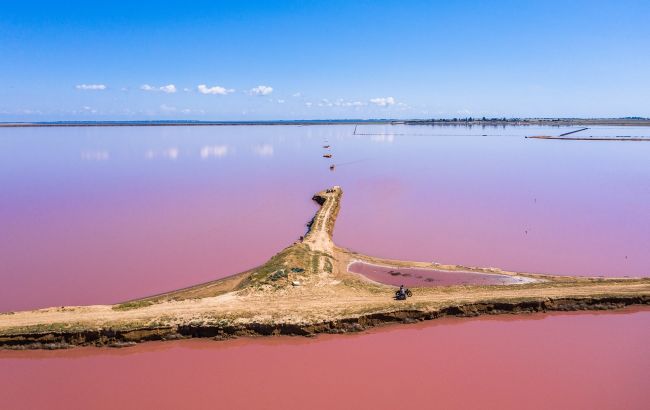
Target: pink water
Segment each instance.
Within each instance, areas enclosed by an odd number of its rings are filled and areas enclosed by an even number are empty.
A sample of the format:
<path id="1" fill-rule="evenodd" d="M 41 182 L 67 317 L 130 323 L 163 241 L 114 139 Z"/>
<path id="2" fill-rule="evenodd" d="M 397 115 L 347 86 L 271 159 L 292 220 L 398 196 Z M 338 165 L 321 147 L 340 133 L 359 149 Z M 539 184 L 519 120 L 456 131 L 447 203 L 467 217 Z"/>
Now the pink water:
<path id="1" fill-rule="evenodd" d="M 358 273 L 376 282 L 397 286 L 403 285 L 407 287 L 428 287 L 443 286 L 466 285 L 508 285 L 526 283 L 527 279 L 505 275 L 481 273 L 462 271 L 443 271 L 431 269 L 420 269 L 402 268 L 381 266 L 369 264 L 362 262 L 352 262 L 348 268 L 350 272 Z"/>
<path id="2" fill-rule="evenodd" d="M 300 338 L 244 339 L 224 342 L 196 341 L 152 343 L 121 350 L 86 348 L 69 351 L 41 352 L 0 352 L 0 409 L 58 408 L 75 409 L 144 408 L 303 409 L 358 408 L 362 409 L 421 408 L 468 409 L 646 409 L 650 398 L 648 387 L 650 380 L 650 310 L 597 314 L 575 314 L 496 317 L 460 320 L 448 319 L 408 326 L 399 325 L 359 335 L 320 336 L 314 340 Z"/>
<path id="3" fill-rule="evenodd" d="M 562 134 L 567 128 L 513 127 L 496 128 L 359 126 L 371 136 L 352 135 L 352 126 L 272 127 L 197 127 L 0 129 L 0 311 L 67 305 L 117 302 L 214 279 L 258 265 L 301 235 L 316 208 L 310 199 L 313 193 L 334 184 L 344 187 L 343 205 L 335 232 L 337 244 L 382 257 L 562 274 L 621 276 L 650 276 L 650 143 L 525 140 L 524 135 Z M 84 349 L 67 352 L 0 352 L 0 408 L 33 408 L 48 402 L 55 408 L 105 407 L 134 399 L 144 406 L 181 407 L 190 402 L 202 407 L 274 407 L 316 403 L 325 408 L 363 402 L 368 407 L 392 407 L 399 392 L 421 407 L 516 407 L 643 408 L 647 404 L 649 315 L 646 311 L 634 314 L 531 316 L 521 320 L 491 319 L 404 326 L 362 336 L 303 339 L 245 340 L 223 343 L 196 342 L 146 345 L 123 351 Z M 332 160 L 322 158 L 324 140 L 331 144 Z M 626 128 L 598 132 L 631 135 Z"/>
<path id="4" fill-rule="evenodd" d="M 452 127 L 358 126 L 370 136 L 352 135 L 354 126 L 337 126 L 66 128 L 0 129 L 0 308 L 0 312 L 49 306 L 117 302 L 234 274 L 264 261 L 304 232 L 304 224 L 316 210 L 310 195 L 325 187 L 339 183 L 346 192 L 334 238 L 339 244 L 369 254 L 392 258 L 564 274 L 619 276 L 650 276 L 650 165 L 650 143 L 546 141 L 523 139 L 524 135 L 562 133 L 571 127 Z M 598 133 L 637 134 L 646 130 L 599 127 Z M 331 145 L 332 161 L 321 158 L 324 141 Z M 339 164 L 331 173 L 329 162 Z"/>

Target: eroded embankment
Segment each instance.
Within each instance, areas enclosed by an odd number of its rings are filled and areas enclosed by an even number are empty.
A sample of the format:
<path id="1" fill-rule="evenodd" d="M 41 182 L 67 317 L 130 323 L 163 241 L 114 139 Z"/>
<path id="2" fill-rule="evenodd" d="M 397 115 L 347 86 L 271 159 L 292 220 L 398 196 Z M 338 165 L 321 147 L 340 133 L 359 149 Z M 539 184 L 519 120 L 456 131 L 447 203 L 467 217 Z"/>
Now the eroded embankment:
<path id="1" fill-rule="evenodd" d="M 175 340 L 193 338 L 210 338 L 216 340 L 221 340 L 239 337 L 274 336 L 284 335 L 295 336 L 315 336 L 319 334 L 332 334 L 358 332 L 384 325 L 400 323 L 410 323 L 447 317 L 474 317 L 482 315 L 511 314 L 521 314 L 541 312 L 558 312 L 620 309 L 634 305 L 650 305 L 650 296 L 608 296 L 599 297 L 509 301 L 490 301 L 448 306 L 437 310 L 399 309 L 393 311 L 372 313 L 335 320 L 303 324 L 254 322 L 236 325 L 195 325 L 191 324 L 174 326 L 148 327 L 129 329 L 106 329 L 71 331 L 51 331 L 40 333 L 11 334 L 0 336 L 0 346 L 7 349 L 58 349 L 76 346 L 89 346 L 124 347 L 147 341 Z"/>

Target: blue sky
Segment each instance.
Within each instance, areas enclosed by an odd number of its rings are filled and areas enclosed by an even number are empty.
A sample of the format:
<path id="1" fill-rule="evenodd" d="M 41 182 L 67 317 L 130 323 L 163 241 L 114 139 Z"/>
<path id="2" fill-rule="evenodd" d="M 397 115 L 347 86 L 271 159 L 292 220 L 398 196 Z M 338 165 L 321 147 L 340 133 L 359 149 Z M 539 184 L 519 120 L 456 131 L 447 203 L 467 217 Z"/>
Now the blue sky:
<path id="1" fill-rule="evenodd" d="M 28 1 L 2 1 L 0 15 L 0 121 L 27 120 L 177 119 L 234 120 L 349 118 L 430 118 L 466 116 L 650 116 L 650 2 L 646 1 L 305 1 L 118 2 Z"/>

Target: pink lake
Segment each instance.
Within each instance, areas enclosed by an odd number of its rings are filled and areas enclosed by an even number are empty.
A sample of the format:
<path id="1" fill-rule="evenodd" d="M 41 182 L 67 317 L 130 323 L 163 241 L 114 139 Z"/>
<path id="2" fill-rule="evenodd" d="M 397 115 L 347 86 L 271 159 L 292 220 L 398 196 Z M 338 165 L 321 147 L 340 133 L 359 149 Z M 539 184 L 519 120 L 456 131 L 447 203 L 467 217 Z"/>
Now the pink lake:
<path id="1" fill-rule="evenodd" d="M 334 184 L 344 187 L 344 199 L 334 238 L 340 245 L 365 253 L 389 258 L 502 268 L 507 270 L 602 276 L 649 276 L 650 256 L 650 164 L 650 143 L 553 141 L 523 139 L 527 135 L 563 133 L 572 127 L 454 127 L 361 125 L 357 131 L 372 135 L 353 135 L 354 125 L 323 126 L 123 127 L 0 129 L 0 312 L 51 306 L 118 302 L 223 277 L 261 263 L 304 233 L 304 225 L 316 209 L 311 194 Z M 645 133 L 647 129 L 598 127 L 594 132 L 630 135 Z M 332 160 L 321 158 L 326 139 L 331 146 Z M 331 162 L 338 165 L 333 172 L 328 169 Z"/>
<path id="2" fill-rule="evenodd" d="M 243 339 L 221 342 L 195 340 L 175 342 L 153 342 L 126 349 L 80 348 L 67 351 L 0 352 L 0 408 L 17 410 L 38 408 L 93 409 L 135 408 L 314 409 L 346 408 L 373 409 L 407 408 L 482 409 L 646 409 L 650 398 L 648 383 L 650 379 L 650 310 L 595 313 L 489 317 L 472 319 L 445 319 L 413 325 L 396 325 L 357 335 L 320 336 L 314 339 L 282 337 L 262 339 Z"/>
<path id="3" fill-rule="evenodd" d="M 524 140 L 525 135 L 559 135 L 572 127 L 428 127 L 364 125 L 353 135 L 354 125 L 329 126 L 32 128 L 0 130 L 0 312 L 54 306 L 118 302 L 219 278 L 260 264 L 304 233 L 305 225 L 316 209 L 311 194 L 331 185 L 342 185 L 345 194 L 334 237 L 339 245 L 380 257 L 501 268 L 506 270 L 599 276 L 650 276 L 650 143 Z M 0 352 L 0 408 L 33 408 L 47 404 L 52 408 L 99 408 L 131 402 L 144 407 L 228 407 L 233 408 L 320 407 L 394 407 L 398 394 L 420 407 L 545 408 L 647 408 L 649 313 L 645 312 L 493 318 L 397 326 L 363 335 L 320 337 L 315 340 L 286 338 L 207 342 L 154 343 L 123 350 L 84 349 L 62 352 Z M 647 134 L 646 129 L 600 127 L 595 133 L 619 135 Z M 325 140 L 334 158 L 322 158 Z"/>
<path id="4" fill-rule="evenodd" d="M 528 283 L 533 281 L 530 279 L 505 275 L 460 271 L 445 271 L 430 269 L 420 269 L 391 267 L 374 265 L 362 262 L 352 262 L 347 269 L 351 272 L 360 274 L 373 281 L 394 286 L 419 287 L 449 286 L 462 285 L 510 285 Z"/>

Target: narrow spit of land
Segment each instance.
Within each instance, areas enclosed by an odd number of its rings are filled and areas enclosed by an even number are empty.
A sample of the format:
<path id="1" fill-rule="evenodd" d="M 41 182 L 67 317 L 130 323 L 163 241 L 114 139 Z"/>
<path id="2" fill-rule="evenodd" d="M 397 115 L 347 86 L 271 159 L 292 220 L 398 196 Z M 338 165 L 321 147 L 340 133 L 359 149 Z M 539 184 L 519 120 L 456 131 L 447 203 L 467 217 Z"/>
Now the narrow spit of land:
<path id="1" fill-rule="evenodd" d="M 310 336 L 319 333 L 338 333 L 361 330 L 386 323 L 418 321 L 446 316 L 472 316 L 487 314 L 613 309 L 633 305 L 650 305 L 650 278 L 632 279 L 613 279 L 558 276 L 504 271 L 500 269 L 383 259 L 356 253 L 335 245 L 332 236 L 342 197 L 341 187 L 334 187 L 313 196 L 320 207 L 309 225 L 309 230 L 305 237 L 281 251 L 263 265 L 233 276 L 175 291 L 119 304 L 51 308 L 0 314 L 0 348 L 60 348 L 78 345 L 125 346 L 142 341 L 202 337 L 221 339 L 238 336 L 275 335 L 281 334 Z M 413 289 L 414 296 L 406 301 L 394 301 L 394 287 L 380 284 L 348 271 L 348 265 L 356 261 L 402 268 L 430 268 L 451 272 L 468 272 L 498 274 L 523 279 L 516 285 L 425 287 Z"/>
<path id="2" fill-rule="evenodd" d="M 622 141 L 633 142 L 650 141 L 650 137 L 629 137 L 625 136 L 615 137 L 588 137 L 566 136 L 526 136 L 525 138 L 533 139 L 554 140 L 577 141 Z"/>

